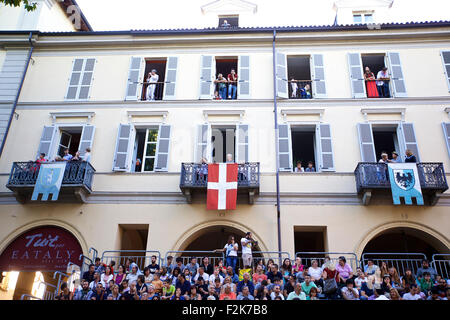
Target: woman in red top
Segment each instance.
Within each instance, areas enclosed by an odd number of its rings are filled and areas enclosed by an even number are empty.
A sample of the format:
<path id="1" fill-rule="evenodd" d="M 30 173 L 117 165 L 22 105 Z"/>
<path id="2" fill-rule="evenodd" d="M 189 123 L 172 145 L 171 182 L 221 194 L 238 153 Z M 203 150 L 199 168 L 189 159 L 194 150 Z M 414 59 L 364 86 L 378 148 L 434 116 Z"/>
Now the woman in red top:
<path id="1" fill-rule="evenodd" d="M 120 286 L 125 278 L 126 278 L 126 274 L 124 272 L 125 269 L 123 265 L 119 265 L 118 269 L 118 273 L 115 276 L 115 283 Z"/>
<path id="2" fill-rule="evenodd" d="M 366 67 L 365 70 L 364 77 L 366 85 L 367 95 L 368 98 L 378 98 L 379 96 L 376 84 L 376 79 L 373 73 L 371 72 L 369 67 Z"/>
<path id="3" fill-rule="evenodd" d="M 339 295 L 339 289 L 337 284 L 339 283 L 339 273 L 336 269 L 334 264 L 330 259 L 325 263 L 323 267 L 324 267 L 322 276 L 324 281 L 324 285 L 323 292 L 327 297 L 329 299 L 337 299 Z M 334 279 L 334 281 L 331 280 Z"/>

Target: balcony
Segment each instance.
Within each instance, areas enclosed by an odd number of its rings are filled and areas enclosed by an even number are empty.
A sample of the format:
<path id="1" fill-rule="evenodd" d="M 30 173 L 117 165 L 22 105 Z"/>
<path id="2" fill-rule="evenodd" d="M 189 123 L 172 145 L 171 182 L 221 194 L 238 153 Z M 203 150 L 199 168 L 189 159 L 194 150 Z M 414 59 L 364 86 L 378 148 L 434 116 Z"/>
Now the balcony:
<path id="1" fill-rule="evenodd" d="M 382 79 L 375 80 L 367 79 L 365 80 L 366 92 L 367 98 L 392 98 L 391 92 L 392 92 L 391 84 L 390 79 L 386 78 L 382 78 Z M 384 85 L 379 87 L 376 83 L 380 81 L 384 81 Z"/>
<path id="2" fill-rule="evenodd" d="M 181 169 L 180 188 L 189 203 L 192 203 L 192 195 L 195 193 L 205 193 L 207 186 L 207 175 L 200 174 L 201 164 L 197 163 L 182 163 Z M 255 195 L 259 193 L 260 177 L 260 173 L 259 162 L 257 163 L 244 163 L 238 165 L 238 200 L 239 198 L 239 194 L 248 194 L 248 203 L 253 204 Z"/>
<path id="3" fill-rule="evenodd" d="M 387 164 L 379 163 L 375 163 L 359 162 L 354 172 L 355 174 L 357 193 L 362 196 L 364 205 L 368 205 L 373 195 L 391 195 L 389 177 L 385 174 L 387 171 Z M 442 163 L 417 163 L 417 168 L 425 204 L 431 205 L 435 205 L 439 199 L 439 196 L 448 189 L 448 186 L 444 170 Z"/>
<path id="4" fill-rule="evenodd" d="M 82 161 L 75 161 L 73 162 L 67 162 L 58 199 L 59 202 L 75 202 L 86 203 L 86 195 L 92 193 L 92 181 L 95 170 L 90 163 Z M 30 200 L 39 172 L 39 164 L 35 162 L 30 161 L 28 162 L 14 162 L 12 168 L 10 176 L 6 187 L 14 192 L 16 199 L 21 203 L 25 203 Z"/>
<path id="5" fill-rule="evenodd" d="M 288 87 L 289 99 L 312 99 L 313 97 L 312 86 L 312 80 L 289 80 L 288 83 Z"/>

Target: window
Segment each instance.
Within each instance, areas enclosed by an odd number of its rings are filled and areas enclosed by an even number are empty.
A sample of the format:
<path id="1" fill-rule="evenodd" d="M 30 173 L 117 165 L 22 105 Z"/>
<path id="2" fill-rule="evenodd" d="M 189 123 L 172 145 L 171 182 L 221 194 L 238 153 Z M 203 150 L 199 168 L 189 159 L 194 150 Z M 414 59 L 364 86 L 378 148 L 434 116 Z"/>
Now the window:
<path id="1" fill-rule="evenodd" d="M 234 162 L 235 158 L 235 144 L 236 126 L 229 127 L 231 126 L 212 126 L 212 156 L 213 162 L 217 163 L 221 163 L 226 162 L 226 155 L 231 153 Z"/>
<path id="2" fill-rule="evenodd" d="M 301 162 L 302 171 L 310 171 L 310 169 L 306 170 L 310 161 L 315 169 L 310 172 L 335 171 L 334 166 L 334 162 L 330 124 L 320 124 L 307 124 L 297 125 L 283 124 L 279 125 L 278 140 L 279 138 L 279 163 L 281 171 L 296 171 L 297 163 Z"/>
<path id="3" fill-rule="evenodd" d="M 231 99 L 246 99 L 250 98 L 250 56 L 202 56 L 201 60 L 200 85 L 200 99 L 230 100 Z M 231 78 L 232 69 L 236 74 L 236 80 L 228 81 L 228 74 Z"/>
<path id="4" fill-rule="evenodd" d="M 444 66 L 444 70 L 450 92 L 450 51 L 442 51 L 441 54 L 442 59 Z"/>
<path id="5" fill-rule="evenodd" d="M 171 125 L 162 124 L 144 127 L 131 124 L 120 124 L 119 127 L 113 166 L 113 171 L 140 172 L 145 172 L 168 171 L 169 145 L 170 145 Z"/>
<path id="6" fill-rule="evenodd" d="M 325 74 L 324 59 L 322 54 L 306 55 L 291 55 L 287 56 L 283 53 L 277 51 L 276 56 L 276 78 L 277 96 L 282 98 L 299 99 L 321 98 L 325 98 L 327 95 L 325 79 Z"/>
<path id="7" fill-rule="evenodd" d="M 364 23 L 364 24 L 368 23 L 372 23 L 374 22 L 373 13 L 371 12 L 367 12 L 369 13 L 353 13 L 353 22 L 356 24 L 360 24 Z"/>
<path id="8" fill-rule="evenodd" d="M 88 100 L 93 79 L 94 65 L 95 67 L 96 59 L 94 58 L 88 58 L 84 59 L 75 59 L 73 63 L 72 70 L 69 81 L 69 84 L 66 96 L 66 100 Z"/>
<path id="9" fill-rule="evenodd" d="M 235 28 L 239 27 L 239 16 L 235 15 L 231 16 L 219 16 L 219 22 L 218 27 L 221 28 Z"/>
<path id="10" fill-rule="evenodd" d="M 398 153 L 402 160 L 404 160 L 406 149 L 411 149 L 419 162 L 419 152 L 414 127 L 412 123 L 385 124 L 379 123 L 374 124 L 370 123 L 360 123 L 358 126 L 358 131 L 360 143 L 361 157 L 363 162 L 377 162 L 381 157 L 381 152 L 386 152 L 390 159 L 394 150 Z"/>
<path id="11" fill-rule="evenodd" d="M 402 97 L 406 97 L 407 93 L 399 53 L 393 52 L 386 53 L 372 53 L 368 54 L 352 53 L 348 53 L 348 61 L 352 93 L 353 98 L 379 98 Z M 386 66 L 387 77 L 386 80 L 378 81 L 372 79 L 366 80 L 364 74 L 367 66 L 376 79 L 378 78 L 378 73 Z"/>
<path id="12" fill-rule="evenodd" d="M 61 129 L 60 134 L 61 138 L 60 139 L 57 154 L 61 157 L 65 156 L 64 155 L 64 151 L 67 147 L 68 148 L 71 155 L 75 155 L 75 154 L 79 149 L 80 141 L 81 139 L 82 127 L 78 128 L 69 129 Z"/>
<path id="13" fill-rule="evenodd" d="M 295 252 L 325 252 L 326 250 L 325 246 L 326 238 L 326 226 L 310 226 L 308 227 L 294 226 L 294 242 Z M 301 258 L 307 258 L 307 255 L 302 255 Z M 303 264 L 306 264 L 305 261 L 303 261 Z M 313 256 L 317 258 L 317 255 Z M 307 264 L 310 265 L 310 263 Z"/>
<path id="14" fill-rule="evenodd" d="M 161 100 L 168 100 L 175 99 L 178 59 L 178 57 L 156 58 L 131 57 L 129 71 L 127 80 L 126 95 L 125 99 L 128 100 L 154 101 Z M 150 78 L 149 82 L 146 80 Z M 151 72 L 155 69 L 154 73 Z"/>

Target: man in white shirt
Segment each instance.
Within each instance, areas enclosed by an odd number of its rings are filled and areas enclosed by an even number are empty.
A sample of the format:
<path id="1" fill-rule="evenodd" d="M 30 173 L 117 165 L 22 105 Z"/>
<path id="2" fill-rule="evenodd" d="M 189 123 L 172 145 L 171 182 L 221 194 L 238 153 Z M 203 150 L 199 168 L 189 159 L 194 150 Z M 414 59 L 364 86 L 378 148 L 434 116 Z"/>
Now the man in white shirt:
<path id="1" fill-rule="evenodd" d="M 378 72 L 377 77 L 377 81 L 376 81 L 378 93 L 380 98 L 389 98 L 390 96 L 389 83 L 390 78 L 386 67 L 383 67 L 381 71 Z"/>
<path id="2" fill-rule="evenodd" d="M 410 286 L 410 292 L 407 293 L 403 295 L 403 299 L 406 300 L 420 300 L 423 298 L 418 294 L 418 290 L 417 285 L 414 285 L 414 284 Z"/>
<path id="3" fill-rule="evenodd" d="M 255 244 L 256 246 L 256 242 L 252 239 L 251 234 L 251 232 L 247 232 L 247 233 L 245 237 L 241 239 L 242 251 L 242 256 L 244 267 L 244 269 L 249 268 L 252 266 L 252 245 Z"/>
<path id="4" fill-rule="evenodd" d="M 147 85 L 146 98 L 148 100 L 155 100 L 155 95 L 156 83 L 158 82 L 159 78 L 159 75 L 155 72 L 158 72 L 154 69 L 152 69 L 152 70 L 148 75 L 147 79 L 147 83 L 149 83 L 148 87 Z"/>
<path id="5" fill-rule="evenodd" d="M 198 282 L 197 281 L 200 276 L 203 278 L 205 284 L 208 284 L 209 278 L 210 277 L 206 272 L 205 274 L 204 266 L 203 268 L 202 266 L 198 268 L 198 271 L 194 277 L 194 282 Z"/>

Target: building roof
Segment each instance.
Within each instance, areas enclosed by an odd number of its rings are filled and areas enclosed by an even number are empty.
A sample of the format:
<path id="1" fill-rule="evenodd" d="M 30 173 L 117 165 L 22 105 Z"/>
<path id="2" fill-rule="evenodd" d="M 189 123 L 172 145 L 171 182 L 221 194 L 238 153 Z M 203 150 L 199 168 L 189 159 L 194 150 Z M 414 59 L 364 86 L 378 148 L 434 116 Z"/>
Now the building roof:
<path id="1" fill-rule="evenodd" d="M 80 11 L 81 21 L 81 30 L 79 31 L 93 32 L 93 29 L 89 23 L 87 19 L 83 13 L 80 7 L 77 3 L 76 0 L 59 0 L 61 1 L 57 1 L 64 12 L 66 12 L 67 17 L 70 18 L 71 14 L 70 9 L 67 13 L 67 8 L 73 5 L 78 7 L 79 13 Z"/>

